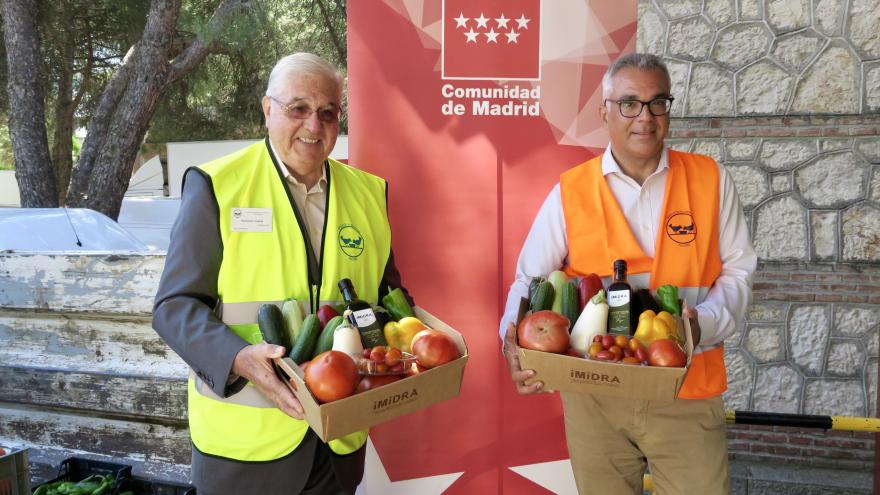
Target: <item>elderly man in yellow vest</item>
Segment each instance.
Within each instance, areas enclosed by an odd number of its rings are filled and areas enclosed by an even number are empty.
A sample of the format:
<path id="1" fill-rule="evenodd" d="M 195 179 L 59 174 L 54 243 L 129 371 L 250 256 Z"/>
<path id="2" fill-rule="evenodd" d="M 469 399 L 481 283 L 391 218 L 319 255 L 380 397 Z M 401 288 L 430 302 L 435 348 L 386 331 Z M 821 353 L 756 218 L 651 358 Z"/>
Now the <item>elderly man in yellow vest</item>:
<path id="1" fill-rule="evenodd" d="M 673 99 L 669 74 L 661 59 L 653 55 L 633 54 L 621 57 L 609 67 L 603 80 L 604 102 L 598 113 L 612 141 L 603 154 L 563 173 L 541 207 L 522 249 L 500 329 L 511 377 L 521 394 L 541 392 L 540 376 L 528 386 L 523 381 L 536 376 L 533 370 L 522 370 L 516 356 L 513 324 L 519 299 L 527 295 L 529 279 L 561 268 L 571 275 L 599 274 L 607 288 L 616 258 L 628 263 L 630 284 L 653 289 L 665 284 L 677 285 L 690 307 L 683 315 L 689 318 L 699 343 L 678 399 L 663 402 L 585 394 L 562 393 L 568 446 L 579 494 L 642 494 L 642 476 L 649 466 L 658 492 L 701 495 L 729 493 L 724 411 L 721 395 L 727 387 L 722 342 L 742 326 L 757 260 L 733 180 L 726 170 L 709 157 L 670 150 L 665 144 Z M 669 236 L 665 225 L 684 216 L 693 221 L 693 236 Z"/>
<path id="2" fill-rule="evenodd" d="M 165 267 L 154 306 L 153 327 L 192 369 L 189 384 L 189 425 L 193 447 L 192 478 L 200 494 L 353 494 L 363 475 L 366 430 L 324 444 L 307 426 L 301 404 L 273 371 L 271 359 L 283 356 L 289 349 L 262 342 L 256 316 L 259 304 L 293 298 L 308 304 L 313 314 L 324 301 L 342 301 L 337 284 L 342 277 L 352 280 L 361 298 L 376 305 L 380 293 L 402 285 L 391 253 L 391 231 L 386 211 L 386 181 L 328 158 L 338 136 L 343 81 L 333 66 L 314 54 L 298 53 L 282 58 L 272 70 L 262 105 L 269 137 L 237 152 L 186 171 L 180 213 L 173 228 Z M 358 236 L 363 241 L 358 252 L 343 249 L 340 237 Z"/>

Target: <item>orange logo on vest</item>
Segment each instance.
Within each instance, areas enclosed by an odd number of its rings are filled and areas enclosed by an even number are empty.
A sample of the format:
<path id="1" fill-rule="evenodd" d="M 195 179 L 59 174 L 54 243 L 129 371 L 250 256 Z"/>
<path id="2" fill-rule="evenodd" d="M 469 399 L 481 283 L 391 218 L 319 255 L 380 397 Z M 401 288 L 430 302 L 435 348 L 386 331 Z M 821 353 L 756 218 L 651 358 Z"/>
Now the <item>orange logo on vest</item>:
<path id="1" fill-rule="evenodd" d="M 666 233 L 669 238 L 679 244 L 688 244 L 693 242 L 696 238 L 697 230 L 692 215 L 688 212 L 675 212 L 666 220 Z"/>

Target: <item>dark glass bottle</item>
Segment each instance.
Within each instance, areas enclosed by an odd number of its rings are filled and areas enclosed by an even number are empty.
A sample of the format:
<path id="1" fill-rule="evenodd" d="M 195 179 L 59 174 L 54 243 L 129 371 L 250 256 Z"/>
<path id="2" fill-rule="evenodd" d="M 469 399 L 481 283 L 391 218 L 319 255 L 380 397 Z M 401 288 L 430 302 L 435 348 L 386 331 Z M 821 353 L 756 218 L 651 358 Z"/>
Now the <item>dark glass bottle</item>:
<path id="1" fill-rule="evenodd" d="M 364 347 L 374 347 L 378 345 L 387 345 L 384 335 L 383 328 L 370 304 L 362 300 L 358 299 L 357 294 L 350 279 L 345 278 L 339 281 L 338 286 L 346 303 L 346 310 L 350 310 L 348 317 L 350 323 L 357 328 L 361 336 L 361 340 Z"/>
<path id="2" fill-rule="evenodd" d="M 625 260 L 614 260 L 614 276 L 611 285 L 607 288 L 609 308 L 608 323 L 608 333 L 630 336 L 633 332 L 632 321 L 632 308 L 633 292 L 631 287 L 627 280 L 627 265 Z"/>

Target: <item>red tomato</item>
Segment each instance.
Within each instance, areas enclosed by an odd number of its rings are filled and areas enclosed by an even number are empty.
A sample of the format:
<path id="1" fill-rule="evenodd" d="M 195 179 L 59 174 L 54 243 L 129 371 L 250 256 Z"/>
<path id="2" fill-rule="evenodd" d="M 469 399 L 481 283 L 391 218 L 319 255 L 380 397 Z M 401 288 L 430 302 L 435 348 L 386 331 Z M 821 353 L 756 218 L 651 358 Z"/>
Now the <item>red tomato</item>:
<path id="1" fill-rule="evenodd" d="M 360 382 L 355 390 L 355 394 L 371 390 L 396 381 L 400 380 L 402 377 L 398 375 L 366 375 Z"/>
<path id="2" fill-rule="evenodd" d="M 385 361 L 386 350 L 384 346 L 375 346 L 371 351 L 369 357 L 370 360 L 377 363 L 381 363 Z"/>
<path id="3" fill-rule="evenodd" d="M 602 341 L 603 335 L 601 334 L 597 335 L 595 335 L 592 340 L 592 343 L 601 343 Z"/>
<path id="4" fill-rule="evenodd" d="M 299 365 L 303 372 L 304 374 L 306 371 L 311 363 L 311 361 L 307 361 Z"/>
<path id="5" fill-rule="evenodd" d="M 368 347 L 366 348 L 365 348 L 363 352 L 363 356 L 365 359 L 369 359 L 372 351 L 372 348 Z"/>
<path id="6" fill-rule="evenodd" d="M 614 355 L 614 359 L 615 361 L 619 361 L 623 356 L 623 349 L 615 344 L 611 346 L 608 350 L 610 352 Z"/>
<path id="7" fill-rule="evenodd" d="M 433 368 L 454 360 L 461 356 L 457 346 L 453 340 L 443 332 L 431 329 L 427 329 L 419 332 L 413 337 L 412 344 L 412 350 L 419 364 L 427 368 Z"/>
<path id="8" fill-rule="evenodd" d="M 614 353 L 610 351 L 606 350 L 603 350 L 598 352 L 595 357 L 596 359 L 606 361 L 614 361 L 615 357 Z"/>
<path id="9" fill-rule="evenodd" d="M 685 351 L 676 343 L 669 339 L 659 339 L 650 344 L 647 353 L 648 363 L 653 366 L 672 367 L 685 367 L 687 357 Z"/>
<path id="10" fill-rule="evenodd" d="M 318 401 L 324 403 L 335 401 L 349 396 L 353 394 L 360 380 L 356 365 L 353 359 L 345 353 L 331 350 L 320 354 L 313 359 L 307 369 L 304 376 L 306 384 Z"/>
<path id="11" fill-rule="evenodd" d="M 603 347 L 603 349 L 608 350 L 614 345 L 615 345 L 615 336 L 613 335 L 607 334 L 602 336 L 601 342 Z"/>
<path id="12" fill-rule="evenodd" d="M 634 357 L 635 357 L 641 362 L 647 362 L 647 352 L 644 347 L 643 348 L 640 344 L 639 346 L 635 351 Z"/>
<path id="13" fill-rule="evenodd" d="M 401 351 L 396 348 L 389 348 L 385 355 L 385 364 L 390 368 L 394 368 L 398 364 L 399 364 L 402 357 Z"/>
<path id="14" fill-rule="evenodd" d="M 569 346 L 570 339 L 568 330 L 570 323 L 566 317 L 552 311 L 544 310 L 527 315 L 520 323 L 517 330 L 519 345 L 524 348 L 540 351 L 556 353 L 565 353 Z"/>

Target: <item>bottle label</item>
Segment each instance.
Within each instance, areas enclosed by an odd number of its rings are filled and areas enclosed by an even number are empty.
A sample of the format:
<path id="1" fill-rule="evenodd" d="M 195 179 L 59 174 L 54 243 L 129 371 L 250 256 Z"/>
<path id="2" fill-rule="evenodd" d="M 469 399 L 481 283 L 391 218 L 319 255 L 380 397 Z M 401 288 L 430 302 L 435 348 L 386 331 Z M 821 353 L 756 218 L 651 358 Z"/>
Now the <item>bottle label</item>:
<path id="1" fill-rule="evenodd" d="M 370 307 L 366 309 L 358 310 L 351 312 L 356 322 L 357 327 L 362 328 L 368 327 L 376 322 L 376 316 L 374 312 Z"/>
<path id="2" fill-rule="evenodd" d="M 616 291 L 608 291 L 608 301 L 609 307 L 619 307 L 630 303 L 631 296 L 631 292 L 627 290 L 620 290 Z"/>

